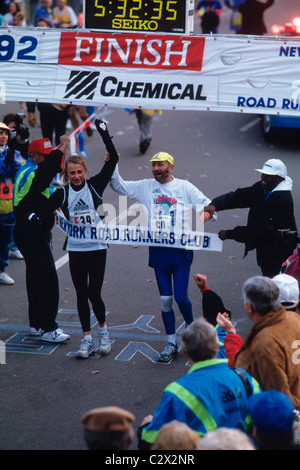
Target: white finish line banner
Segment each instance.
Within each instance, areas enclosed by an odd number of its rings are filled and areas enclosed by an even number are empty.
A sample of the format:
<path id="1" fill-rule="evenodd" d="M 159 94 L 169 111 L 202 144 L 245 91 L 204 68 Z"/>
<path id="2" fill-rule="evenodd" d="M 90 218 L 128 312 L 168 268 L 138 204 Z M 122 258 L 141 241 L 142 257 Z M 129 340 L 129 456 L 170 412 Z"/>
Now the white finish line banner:
<path id="1" fill-rule="evenodd" d="M 56 226 L 61 230 L 69 237 L 78 242 L 100 242 L 112 244 L 116 244 L 163 247 L 170 248 L 179 248 L 193 250 L 222 251 L 222 243 L 217 234 L 204 233 L 189 231 L 185 233 L 176 234 L 161 230 L 153 231 L 146 227 L 111 225 L 104 225 L 100 223 L 97 225 L 78 225 L 70 223 L 66 218 L 59 213 L 56 213 Z"/>
<path id="2" fill-rule="evenodd" d="M 300 106 L 300 80 L 299 76 L 300 38 L 290 38 L 231 35 L 180 36 L 169 34 L 103 33 L 86 30 L 63 31 L 34 28 L 0 27 L 0 103 L 11 101 L 41 102 L 109 106 L 127 108 L 227 111 L 260 114 L 278 114 L 299 116 Z"/>

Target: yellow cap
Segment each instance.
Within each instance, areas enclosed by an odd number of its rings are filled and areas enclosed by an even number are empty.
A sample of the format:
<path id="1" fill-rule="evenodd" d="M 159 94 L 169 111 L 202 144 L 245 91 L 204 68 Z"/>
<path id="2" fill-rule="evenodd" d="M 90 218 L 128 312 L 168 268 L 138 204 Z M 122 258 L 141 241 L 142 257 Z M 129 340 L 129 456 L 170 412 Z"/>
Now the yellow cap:
<path id="1" fill-rule="evenodd" d="M 151 158 L 150 162 L 157 161 L 161 162 L 166 161 L 173 165 L 174 163 L 174 159 L 169 153 L 165 152 L 158 152 Z"/>
<path id="2" fill-rule="evenodd" d="M 10 128 L 5 124 L 1 122 L 0 123 L 0 128 L 3 129 L 10 131 Z"/>

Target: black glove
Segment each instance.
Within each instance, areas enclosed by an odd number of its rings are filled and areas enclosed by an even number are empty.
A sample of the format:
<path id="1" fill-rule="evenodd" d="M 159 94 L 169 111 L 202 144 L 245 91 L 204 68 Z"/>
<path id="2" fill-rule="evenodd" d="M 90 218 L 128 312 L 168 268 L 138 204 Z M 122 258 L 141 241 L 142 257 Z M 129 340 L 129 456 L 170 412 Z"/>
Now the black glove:
<path id="1" fill-rule="evenodd" d="M 105 122 L 99 119 L 97 119 L 96 118 L 95 123 L 97 130 L 102 137 L 103 138 L 107 136 L 109 137 L 109 133 L 107 129 L 107 126 Z"/>
<path id="2" fill-rule="evenodd" d="M 39 218 L 37 214 L 33 213 L 32 213 L 28 216 L 28 220 L 32 226 L 37 227 L 41 227 L 42 225 L 41 219 Z"/>
<path id="3" fill-rule="evenodd" d="M 5 158 L 4 163 L 6 167 L 11 166 L 14 161 L 15 154 L 15 150 L 14 148 L 10 148 L 9 150 L 8 148 Z"/>
<path id="4" fill-rule="evenodd" d="M 97 130 L 101 136 L 105 145 L 106 149 L 109 154 L 111 158 L 118 160 L 118 155 L 116 150 L 112 141 L 112 137 L 110 135 L 108 131 L 106 123 L 104 121 L 96 119 L 95 123 Z"/>

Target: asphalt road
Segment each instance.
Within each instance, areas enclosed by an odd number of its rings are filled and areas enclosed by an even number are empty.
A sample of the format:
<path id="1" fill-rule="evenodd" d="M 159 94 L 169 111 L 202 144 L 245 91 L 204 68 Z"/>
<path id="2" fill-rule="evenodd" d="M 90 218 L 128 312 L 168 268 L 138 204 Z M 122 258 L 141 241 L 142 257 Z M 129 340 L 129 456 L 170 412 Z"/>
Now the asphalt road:
<path id="1" fill-rule="evenodd" d="M 147 247 L 113 245 L 109 249 L 103 294 L 108 312 L 107 321 L 113 343 L 111 353 L 106 357 L 95 357 L 85 361 L 78 361 L 73 357 L 81 338 L 81 330 L 76 311 L 76 299 L 63 246 L 64 236 L 58 229 L 53 228 L 53 253 L 57 264 L 60 287 L 60 309 L 58 320 L 63 329 L 71 334 L 71 339 L 66 344 L 53 346 L 33 341 L 28 335 L 27 301 L 25 286 L 25 266 L 23 261 L 11 259 L 7 272 L 15 279 L 15 286 L 0 286 L 0 341 L 5 342 L 5 364 L 0 363 L 0 450 L 85 450 L 80 417 L 91 408 L 108 405 L 117 405 L 128 409 L 136 415 L 136 428 L 144 416 L 153 412 L 159 401 L 164 387 L 189 369 L 182 355 L 169 364 L 156 363 L 157 355 L 165 344 L 164 330 L 160 314 L 159 299 L 153 271 L 148 265 Z M 179 178 L 187 178 L 210 198 L 227 191 L 253 183 L 259 179 L 255 168 L 261 168 L 265 160 L 275 157 L 284 161 L 294 182 L 295 215 L 300 228 L 299 212 L 300 188 L 297 183 L 299 176 L 299 145 L 286 139 L 273 145 L 264 142 L 260 132 L 258 116 L 221 113 L 165 111 L 154 119 L 152 145 L 144 157 L 137 154 L 138 129 L 135 117 L 120 109 L 106 109 L 104 115 L 120 156 L 120 172 L 125 179 L 151 178 L 150 156 L 161 150 L 171 153 L 175 159 L 174 175 Z M 195 252 L 192 272 L 205 273 L 208 277 L 209 286 L 221 295 L 227 308 L 231 309 L 239 333 L 244 337 L 251 326 L 244 313 L 241 292 L 242 283 L 249 277 L 260 273 L 252 252 L 243 260 L 243 246 L 231 241 L 225 241 L 222 252 Z M 100 137 L 95 132 L 92 137 L 84 139 L 90 175 L 94 174 L 102 164 L 105 151 Z M 217 222 L 208 222 L 207 231 L 216 233 L 221 230 L 246 223 L 247 211 L 236 210 L 219 214 Z M 201 295 L 191 276 L 189 293 L 193 304 L 195 318 L 202 315 Z M 268 14 L 268 24 L 275 23 L 274 12 L 285 5 L 284 14 L 289 17 L 286 11 L 295 1 L 277 1 L 273 12 Z M 113 204 L 119 211 L 119 197 L 108 187 L 104 194 L 105 202 Z M 1 119 L 7 112 L 19 110 L 17 102 L 1 105 L 0 114 Z M 31 129 L 31 138 L 40 137 L 40 127 Z M 175 306 L 179 335 L 182 327 L 182 320 Z M 225 19 L 230 17 L 226 12 L 223 27 L 226 31 Z"/>

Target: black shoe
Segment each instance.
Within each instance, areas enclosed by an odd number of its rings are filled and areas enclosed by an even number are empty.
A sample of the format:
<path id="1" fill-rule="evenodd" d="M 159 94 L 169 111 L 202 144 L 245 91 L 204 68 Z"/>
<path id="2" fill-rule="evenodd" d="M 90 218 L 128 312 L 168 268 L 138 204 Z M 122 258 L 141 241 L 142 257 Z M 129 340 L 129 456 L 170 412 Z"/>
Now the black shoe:
<path id="1" fill-rule="evenodd" d="M 142 154 L 144 154 L 147 150 L 150 145 L 151 139 L 151 138 L 147 139 L 146 139 L 140 143 L 139 147 L 141 155 Z"/>

